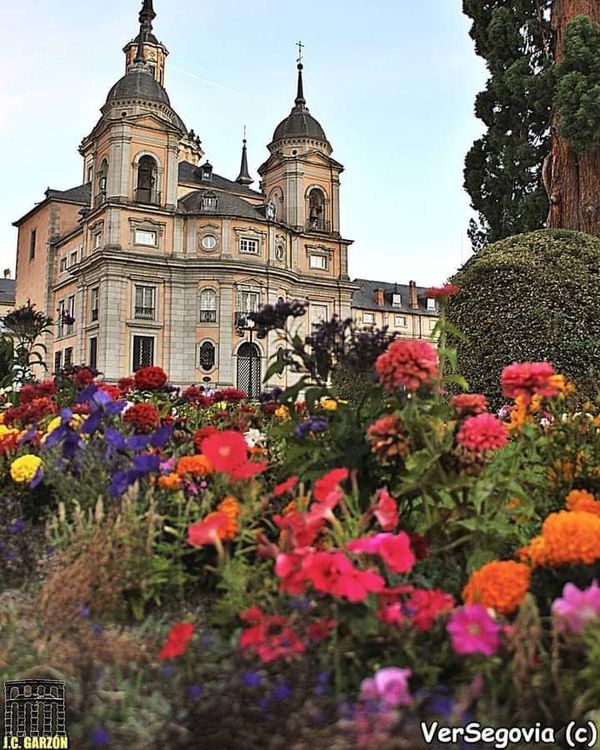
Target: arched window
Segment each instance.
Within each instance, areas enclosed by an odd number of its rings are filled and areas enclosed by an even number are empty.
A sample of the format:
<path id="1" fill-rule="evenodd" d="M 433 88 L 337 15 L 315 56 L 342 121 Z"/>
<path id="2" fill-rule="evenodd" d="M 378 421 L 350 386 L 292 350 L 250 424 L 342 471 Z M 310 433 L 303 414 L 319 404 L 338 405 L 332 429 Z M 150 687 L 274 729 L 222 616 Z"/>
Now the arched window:
<path id="1" fill-rule="evenodd" d="M 308 228 L 313 230 L 324 231 L 326 228 L 325 197 L 322 191 L 317 188 L 313 188 L 310 192 L 308 198 L 308 210 L 309 214 L 308 219 Z"/>
<path id="2" fill-rule="evenodd" d="M 215 345 L 209 341 L 204 341 L 199 348 L 199 365 L 201 369 L 208 372 L 215 368 L 216 352 Z"/>
<path id="3" fill-rule="evenodd" d="M 255 343 L 244 342 L 239 347 L 237 353 L 237 388 L 245 392 L 250 399 L 257 399 L 260 392 L 261 386 L 261 355 L 260 350 Z"/>
<path id="4" fill-rule="evenodd" d="M 144 155 L 139 160 L 137 174 L 136 201 L 143 203 L 156 204 L 160 204 L 160 195 L 157 189 L 157 164 L 155 159 L 148 155 Z"/>
<path id="5" fill-rule="evenodd" d="M 98 203 L 102 203 L 106 200 L 107 188 L 108 162 L 106 158 L 101 162 L 99 173 L 98 171 Z"/>
<path id="6" fill-rule="evenodd" d="M 200 295 L 200 301 L 199 322 L 204 323 L 216 323 L 217 319 L 217 295 L 214 289 L 207 288 L 202 291 Z"/>

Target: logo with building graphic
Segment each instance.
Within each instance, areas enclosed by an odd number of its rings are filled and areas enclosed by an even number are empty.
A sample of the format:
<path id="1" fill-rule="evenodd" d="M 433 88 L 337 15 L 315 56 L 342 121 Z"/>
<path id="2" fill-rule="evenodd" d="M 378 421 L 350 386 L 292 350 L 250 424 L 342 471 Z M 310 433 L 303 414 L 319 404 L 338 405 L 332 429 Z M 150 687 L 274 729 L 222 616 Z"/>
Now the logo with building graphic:
<path id="1" fill-rule="evenodd" d="M 0 747 L 4 750 L 60 749 L 69 747 L 66 731 L 65 685 L 63 681 L 37 679 L 25 680 L 5 681 L 4 739 Z"/>

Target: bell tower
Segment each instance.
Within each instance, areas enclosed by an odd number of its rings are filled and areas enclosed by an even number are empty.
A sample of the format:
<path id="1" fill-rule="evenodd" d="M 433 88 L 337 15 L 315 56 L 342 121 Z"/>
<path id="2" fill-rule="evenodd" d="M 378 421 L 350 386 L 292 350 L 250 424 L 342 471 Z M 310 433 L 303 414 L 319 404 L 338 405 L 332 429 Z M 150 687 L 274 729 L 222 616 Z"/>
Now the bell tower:
<path id="1" fill-rule="evenodd" d="M 126 63 L 126 72 L 134 65 L 139 53 L 140 42 L 144 60 L 148 66 L 153 76 L 157 82 L 164 86 L 166 56 L 167 57 L 169 53 L 167 49 L 156 37 L 153 33 L 153 22 L 156 16 L 153 6 L 153 0 L 143 0 L 143 6 L 139 15 L 140 27 L 140 33 L 124 47 Z"/>

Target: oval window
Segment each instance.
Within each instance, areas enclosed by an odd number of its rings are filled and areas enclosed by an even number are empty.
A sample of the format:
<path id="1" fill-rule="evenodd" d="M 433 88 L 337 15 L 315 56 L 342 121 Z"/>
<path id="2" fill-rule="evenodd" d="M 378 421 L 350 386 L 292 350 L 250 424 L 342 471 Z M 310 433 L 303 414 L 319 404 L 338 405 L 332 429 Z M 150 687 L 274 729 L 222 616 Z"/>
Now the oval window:
<path id="1" fill-rule="evenodd" d="M 210 342 L 204 342 L 200 348 L 200 364 L 201 368 L 205 371 L 209 371 L 213 369 L 215 364 L 215 346 Z"/>
<path id="2" fill-rule="evenodd" d="M 211 250 L 215 248 L 217 244 L 217 238 L 211 234 L 207 234 L 202 237 L 201 244 L 203 248 L 207 250 Z"/>

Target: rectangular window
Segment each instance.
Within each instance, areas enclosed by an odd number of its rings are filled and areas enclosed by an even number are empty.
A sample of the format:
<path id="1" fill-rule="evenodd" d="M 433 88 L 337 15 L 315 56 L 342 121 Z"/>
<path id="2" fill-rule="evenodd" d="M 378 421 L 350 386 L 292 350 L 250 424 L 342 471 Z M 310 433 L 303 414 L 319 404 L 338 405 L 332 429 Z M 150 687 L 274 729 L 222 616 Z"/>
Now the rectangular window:
<path id="1" fill-rule="evenodd" d="M 310 317 L 311 331 L 314 331 L 317 325 L 322 322 L 328 320 L 328 309 L 327 305 L 315 304 L 310 304 Z"/>
<path id="2" fill-rule="evenodd" d="M 432 298 L 427 298 L 427 310 L 430 311 L 435 311 L 436 309 L 436 300 Z"/>
<path id="3" fill-rule="evenodd" d="M 54 370 L 55 374 L 59 373 L 62 367 L 62 352 L 60 351 L 56 351 L 54 357 Z"/>
<path id="4" fill-rule="evenodd" d="M 29 261 L 33 260 L 35 257 L 36 246 L 37 230 L 33 229 L 30 234 L 29 253 Z"/>
<path id="5" fill-rule="evenodd" d="M 77 255 L 78 255 L 77 251 L 75 251 L 70 254 L 70 259 L 69 266 L 72 266 L 77 264 Z"/>
<path id="6" fill-rule="evenodd" d="M 102 243 L 102 234 L 103 233 L 99 232 L 93 235 L 93 245 L 94 249 L 96 249 L 100 247 Z"/>
<path id="7" fill-rule="evenodd" d="M 258 240 L 254 239 L 244 238 L 240 238 L 240 252 L 242 253 L 259 254 L 259 244 Z"/>
<path id="8" fill-rule="evenodd" d="M 135 301 L 134 318 L 136 319 L 155 320 L 155 311 L 156 287 L 136 285 L 135 288 Z"/>
<path id="9" fill-rule="evenodd" d="M 65 300 L 59 300 L 58 307 L 57 336 L 61 337 L 65 335 L 64 317 L 66 311 L 65 304 Z"/>
<path id="10" fill-rule="evenodd" d="M 99 317 L 99 287 L 95 287 L 90 290 L 90 317 L 92 322 L 98 321 Z"/>
<path id="11" fill-rule="evenodd" d="M 398 315 L 394 315 L 394 325 L 397 327 L 407 327 L 407 320 L 405 316 Z"/>
<path id="12" fill-rule="evenodd" d="M 65 368 L 69 368 L 72 366 L 73 362 L 73 347 L 69 347 L 65 349 L 64 354 L 64 366 Z"/>
<path id="13" fill-rule="evenodd" d="M 153 247 L 157 247 L 157 232 L 150 230 L 145 230 L 135 229 L 135 244 L 140 245 Z"/>
<path id="14" fill-rule="evenodd" d="M 68 258 L 64 257 L 60 259 L 59 269 L 61 273 L 66 271 L 67 267 L 67 259 Z"/>
<path id="15" fill-rule="evenodd" d="M 154 338 L 146 336 L 133 336 L 133 353 L 132 370 L 135 371 L 143 367 L 152 366 L 154 363 Z"/>
<path id="16" fill-rule="evenodd" d="M 70 318 L 74 318 L 75 308 L 75 295 L 68 297 L 67 308 L 67 314 Z M 71 335 L 74 329 L 74 325 L 75 324 L 71 323 L 66 325 L 66 335 Z M 66 360 L 66 351 L 65 353 L 65 362 Z"/>
<path id="17" fill-rule="evenodd" d="M 374 324 L 375 320 L 375 317 L 373 313 L 363 313 L 363 322 L 367 324 Z"/>
<path id="18" fill-rule="evenodd" d="M 98 341 L 97 337 L 93 337 L 89 339 L 89 365 L 94 371 L 97 367 L 97 345 Z"/>
<path id="19" fill-rule="evenodd" d="M 327 270 L 328 266 L 328 259 L 325 255 L 311 254 L 309 258 L 309 268 L 314 269 Z"/>
<path id="20" fill-rule="evenodd" d="M 243 291 L 239 293 L 238 302 L 238 307 L 240 312 L 258 312 L 260 305 L 260 293 L 251 291 Z"/>
<path id="21" fill-rule="evenodd" d="M 401 307 L 402 303 L 401 299 L 401 295 L 393 292 L 392 297 L 392 306 L 395 307 Z"/>

